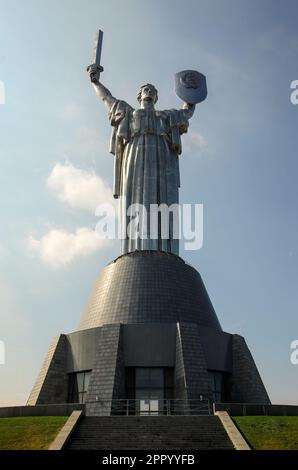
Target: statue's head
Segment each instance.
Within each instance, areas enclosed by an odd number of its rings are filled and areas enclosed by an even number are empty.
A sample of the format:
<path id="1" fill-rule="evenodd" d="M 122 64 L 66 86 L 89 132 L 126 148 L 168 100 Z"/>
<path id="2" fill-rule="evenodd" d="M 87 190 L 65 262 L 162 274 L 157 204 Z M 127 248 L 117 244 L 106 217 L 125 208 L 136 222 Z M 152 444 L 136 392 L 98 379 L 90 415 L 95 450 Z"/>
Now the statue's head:
<path id="1" fill-rule="evenodd" d="M 158 92 L 154 85 L 150 84 L 146 84 L 146 85 L 141 86 L 139 91 L 137 97 L 138 102 L 140 103 L 143 101 L 153 101 L 154 105 L 157 102 L 158 98 Z"/>

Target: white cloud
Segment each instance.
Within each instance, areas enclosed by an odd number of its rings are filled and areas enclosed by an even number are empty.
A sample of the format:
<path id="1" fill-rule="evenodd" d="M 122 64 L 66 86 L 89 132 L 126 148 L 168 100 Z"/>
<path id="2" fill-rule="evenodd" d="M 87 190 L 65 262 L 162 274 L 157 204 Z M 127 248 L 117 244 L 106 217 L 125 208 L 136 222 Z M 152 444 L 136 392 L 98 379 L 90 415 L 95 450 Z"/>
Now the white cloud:
<path id="1" fill-rule="evenodd" d="M 204 152 L 208 151 L 209 154 L 210 150 L 206 139 L 201 133 L 196 130 L 190 129 L 188 133 L 183 142 L 183 151 L 186 153 L 191 153 L 197 155 L 198 150 L 199 151 L 201 155 Z"/>
<path id="2" fill-rule="evenodd" d="M 189 137 L 193 145 L 201 149 L 206 147 L 207 146 L 207 142 L 204 136 L 200 133 L 196 131 L 190 131 L 189 133 Z"/>
<path id="3" fill-rule="evenodd" d="M 63 164 L 57 163 L 54 167 L 47 181 L 48 187 L 55 192 L 60 201 L 67 203 L 70 207 L 75 208 L 86 209 L 94 211 L 97 205 L 104 203 L 114 204 L 114 200 L 112 194 L 112 190 L 107 183 L 93 172 L 80 169 L 74 166 L 70 163 Z"/>
<path id="4" fill-rule="evenodd" d="M 31 236 L 28 237 L 27 242 L 27 247 L 29 251 L 37 253 L 45 264 L 57 268 L 65 266 L 72 262 L 78 258 L 92 253 L 99 249 L 105 248 L 110 244 L 110 240 L 97 238 L 95 231 L 84 227 L 76 229 L 75 233 L 70 233 L 64 230 L 53 229 L 51 230 L 39 240 Z"/>

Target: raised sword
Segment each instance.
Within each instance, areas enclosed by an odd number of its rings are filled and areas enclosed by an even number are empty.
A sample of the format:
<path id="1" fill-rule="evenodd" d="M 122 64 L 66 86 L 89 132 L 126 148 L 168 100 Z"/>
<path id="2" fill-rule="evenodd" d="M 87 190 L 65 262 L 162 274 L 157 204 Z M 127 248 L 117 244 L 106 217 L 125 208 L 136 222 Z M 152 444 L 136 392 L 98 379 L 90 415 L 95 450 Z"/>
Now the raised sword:
<path id="1" fill-rule="evenodd" d="M 95 65 L 97 70 L 96 76 L 94 78 L 99 80 L 100 74 L 104 69 L 101 65 L 101 57 L 103 38 L 103 31 L 99 30 L 95 38 L 95 44 L 93 49 L 92 60 L 92 65 Z M 87 69 L 88 73 L 91 66 L 88 66 Z"/>

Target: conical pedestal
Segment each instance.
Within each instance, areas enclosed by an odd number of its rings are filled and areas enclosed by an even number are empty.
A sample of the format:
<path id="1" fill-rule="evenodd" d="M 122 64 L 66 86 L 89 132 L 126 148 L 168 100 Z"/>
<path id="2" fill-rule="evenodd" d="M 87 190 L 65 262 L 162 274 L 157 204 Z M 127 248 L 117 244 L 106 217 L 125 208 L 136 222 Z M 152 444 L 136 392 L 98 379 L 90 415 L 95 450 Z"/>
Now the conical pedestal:
<path id="1" fill-rule="evenodd" d="M 200 275 L 195 269 L 186 263 L 178 256 L 164 252 L 150 251 L 136 251 L 129 254 L 121 256 L 104 268 L 99 275 L 78 329 L 92 328 L 113 323 L 133 324 L 138 323 L 170 323 L 185 322 L 222 330 Z"/>

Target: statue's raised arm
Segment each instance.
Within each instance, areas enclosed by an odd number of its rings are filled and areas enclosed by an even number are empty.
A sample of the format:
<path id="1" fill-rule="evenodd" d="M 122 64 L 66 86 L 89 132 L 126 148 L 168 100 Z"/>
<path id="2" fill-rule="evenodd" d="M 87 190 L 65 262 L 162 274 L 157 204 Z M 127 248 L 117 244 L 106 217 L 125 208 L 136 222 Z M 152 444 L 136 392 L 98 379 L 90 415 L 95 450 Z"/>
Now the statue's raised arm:
<path id="1" fill-rule="evenodd" d="M 189 119 L 193 116 L 195 109 L 196 105 L 195 104 L 187 103 L 185 102 L 183 106 L 183 110 L 186 118 Z"/>
<path id="2" fill-rule="evenodd" d="M 99 81 L 99 77 L 100 73 L 102 70 L 102 68 L 96 64 L 91 64 L 87 69 L 92 84 L 94 88 L 96 94 L 104 103 L 107 107 L 109 111 L 110 111 L 113 105 L 117 100 L 112 95 L 110 91 Z"/>
<path id="3" fill-rule="evenodd" d="M 116 99 L 111 93 L 99 80 L 100 73 L 103 71 L 103 67 L 96 63 L 88 66 L 87 71 L 96 94 L 105 104 L 109 111 L 109 117 L 110 123 L 113 128 L 110 143 L 110 152 L 115 156 L 114 165 L 114 183 L 113 194 L 116 199 L 120 196 L 120 191 L 122 163 L 124 147 L 125 147 L 124 141 L 127 143 L 130 137 L 129 124 L 130 115 L 133 110 L 131 106 L 124 101 Z"/>

